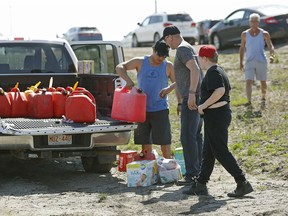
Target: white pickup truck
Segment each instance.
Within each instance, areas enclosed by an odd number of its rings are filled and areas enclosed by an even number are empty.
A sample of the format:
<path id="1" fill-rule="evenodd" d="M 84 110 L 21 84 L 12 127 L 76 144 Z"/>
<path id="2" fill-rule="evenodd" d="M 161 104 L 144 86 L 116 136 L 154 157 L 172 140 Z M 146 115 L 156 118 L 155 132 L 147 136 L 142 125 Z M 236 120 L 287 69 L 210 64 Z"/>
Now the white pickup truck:
<path id="1" fill-rule="evenodd" d="M 40 88 L 48 88 L 49 82 L 53 76 L 53 86 L 58 87 L 62 87 L 73 86 L 78 80 L 79 86 L 83 87 L 93 94 L 96 102 L 97 118 L 95 122 L 90 124 L 82 123 L 68 123 L 61 118 L 38 119 L 34 118 L 0 118 L 0 154 L 10 154 L 20 159 L 49 158 L 60 158 L 80 156 L 82 161 L 83 166 L 86 172 L 104 173 L 109 172 L 116 160 L 116 155 L 120 153 L 116 146 L 129 143 L 131 133 L 137 126 L 133 123 L 123 122 L 111 119 L 111 114 L 114 90 L 118 86 L 123 85 L 115 71 L 115 66 L 124 60 L 123 49 L 120 42 L 92 41 L 83 41 L 73 42 L 70 46 L 66 40 L 60 39 L 56 39 L 52 41 L 44 40 L 5 40 L 0 41 L 0 86 L 5 92 L 9 92 L 15 85 L 18 81 L 19 85 L 18 88 L 23 91 L 41 81 Z M 94 60 L 94 72 L 89 74 L 82 74 L 78 73 L 78 60 Z"/>

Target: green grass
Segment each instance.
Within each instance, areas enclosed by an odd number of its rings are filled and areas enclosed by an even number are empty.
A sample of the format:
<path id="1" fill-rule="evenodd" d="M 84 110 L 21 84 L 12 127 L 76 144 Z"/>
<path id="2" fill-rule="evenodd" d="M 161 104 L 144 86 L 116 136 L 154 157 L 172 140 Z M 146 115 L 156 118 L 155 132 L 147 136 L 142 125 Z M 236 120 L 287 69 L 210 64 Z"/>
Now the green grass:
<path id="1" fill-rule="evenodd" d="M 287 47 L 276 49 L 277 59 L 274 64 L 269 65 L 268 89 L 267 94 L 267 105 L 265 110 L 260 109 L 260 103 L 261 95 L 259 83 L 255 82 L 252 95 L 253 107 L 252 111 L 243 106 L 246 101 L 244 76 L 237 67 L 231 67 L 232 63 L 230 59 L 237 59 L 233 64 L 239 66 L 238 59 L 239 53 L 223 55 L 220 56 L 220 64 L 225 68 L 230 68 L 228 75 L 232 86 L 231 97 L 231 106 L 233 114 L 233 118 L 229 133 L 229 146 L 234 155 L 240 163 L 243 169 L 247 172 L 254 175 L 261 174 L 266 174 L 272 177 L 276 177 L 284 179 L 288 179 L 288 160 L 287 156 L 288 146 L 287 137 L 288 139 L 287 130 L 288 123 L 287 118 L 287 109 L 288 101 L 287 92 L 288 80 L 287 67 L 288 63 L 287 56 Z"/>
<path id="2" fill-rule="evenodd" d="M 288 180 L 288 135 L 287 131 L 288 125 L 288 92 L 288 50 L 287 43 L 285 47 L 276 48 L 277 60 L 274 64 L 269 65 L 267 100 L 266 109 L 262 110 L 260 107 L 261 95 L 259 82 L 255 82 L 252 95 L 253 109 L 251 110 L 243 106 L 246 102 L 244 73 L 239 70 L 239 56 L 238 52 L 230 54 L 220 54 L 219 59 L 219 63 L 225 70 L 229 77 L 232 86 L 231 97 L 232 121 L 229 130 L 229 147 L 235 157 L 244 171 L 250 174 L 255 175 L 263 174 L 268 176 Z M 181 145 L 179 140 L 180 136 L 180 120 L 176 113 L 176 108 L 177 102 L 174 92 L 169 95 L 170 113 L 170 120 L 172 128 L 172 152 Z M 130 144 L 123 148 L 127 149 L 141 150 L 140 146 L 133 145 L 133 135 Z M 157 151 L 161 156 L 161 152 L 157 146 L 154 146 Z M 170 60 L 173 61 L 170 56 Z"/>

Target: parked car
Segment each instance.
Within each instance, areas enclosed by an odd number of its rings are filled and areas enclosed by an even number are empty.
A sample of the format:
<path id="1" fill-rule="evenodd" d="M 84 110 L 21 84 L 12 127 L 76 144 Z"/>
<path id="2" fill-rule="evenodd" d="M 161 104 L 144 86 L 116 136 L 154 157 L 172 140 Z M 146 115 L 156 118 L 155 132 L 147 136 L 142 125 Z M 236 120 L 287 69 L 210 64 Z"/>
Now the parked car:
<path id="1" fill-rule="evenodd" d="M 103 40 L 103 37 L 101 32 L 95 27 L 71 27 L 67 32 L 63 34 L 63 38 L 67 40 L 69 42 L 74 41 L 78 41 L 97 40 Z"/>
<path id="2" fill-rule="evenodd" d="M 217 20 L 207 19 L 208 20 L 203 20 L 199 22 L 197 22 L 198 37 L 197 39 L 200 44 L 200 27 L 201 23 L 203 23 L 204 33 L 205 33 L 204 36 L 204 42 L 202 43 L 206 44 L 209 43 L 208 34 L 210 30 L 214 25 L 220 21 L 221 20 Z"/>
<path id="3" fill-rule="evenodd" d="M 156 13 L 147 17 L 140 23 L 138 23 L 138 27 L 132 32 L 132 47 L 138 47 L 146 45 L 151 45 L 158 41 L 162 36 L 164 28 L 171 25 L 174 25 L 178 27 L 184 39 L 193 45 L 197 39 L 198 35 L 196 24 L 188 13 L 177 13 L 173 14 L 161 13 Z"/>
<path id="4" fill-rule="evenodd" d="M 269 32 L 272 40 L 283 39 L 288 39 L 288 7 L 280 5 L 264 5 L 266 6 L 251 7 L 243 8 L 236 10 L 231 13 L 223 20 L 212 27 L 208 37 L 211 44 L 214 44 L 219 50 L 226 47 L 241 43 L 241 35 L 242 31 L 250 28 L 249 17 L 252 13 L 258 13 L 261 19 L 260 22 L 259 27 Z"/>

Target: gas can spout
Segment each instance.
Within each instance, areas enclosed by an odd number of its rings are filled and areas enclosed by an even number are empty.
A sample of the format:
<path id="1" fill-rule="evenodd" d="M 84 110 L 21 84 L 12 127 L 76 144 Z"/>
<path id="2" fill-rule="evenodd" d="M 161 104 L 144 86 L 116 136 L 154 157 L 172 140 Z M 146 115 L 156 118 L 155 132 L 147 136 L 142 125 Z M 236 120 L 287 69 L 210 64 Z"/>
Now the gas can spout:
<path id="1" fill-rule="evenodd" d="M 35 86 L 30 86 L 29 90 L 31 90 L 35 92 L 36 92 L 38 88 L 41 83 L 41 81 L 39 81 L 39 82 L 34 85 Z"/>

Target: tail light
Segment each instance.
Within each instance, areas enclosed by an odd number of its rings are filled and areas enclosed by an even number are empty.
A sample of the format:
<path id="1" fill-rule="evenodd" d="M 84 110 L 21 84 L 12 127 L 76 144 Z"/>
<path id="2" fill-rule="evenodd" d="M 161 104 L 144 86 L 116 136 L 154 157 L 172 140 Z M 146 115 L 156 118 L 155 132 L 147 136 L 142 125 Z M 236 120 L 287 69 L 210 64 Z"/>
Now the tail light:
<path id="1" fill-rule="evenodd" d="M 170 26 L 174 24 L 170 23 L 163 23 L 163 26 L 164 28 Z"/>
<path id="2" fill-rule="evenodd" d="M 24 38 L 22 37 L 14 37 L 14 40 L 24 40 Z"/>
<path id="3" fill-rule="evenodd" d="M 194 22 L 192 22 L 191 25 L 191 27 L 196 27 L 197 24 Z"/>
<path id="4" fill-rule="evenodd" d="M 277 20 L 273 17 L 267 17 L 269 18 L 265 18 L 264 21 L 263 19 L 264 23 L 269 24 L 278 24 L 279 23 L 278 20 Z"/>

